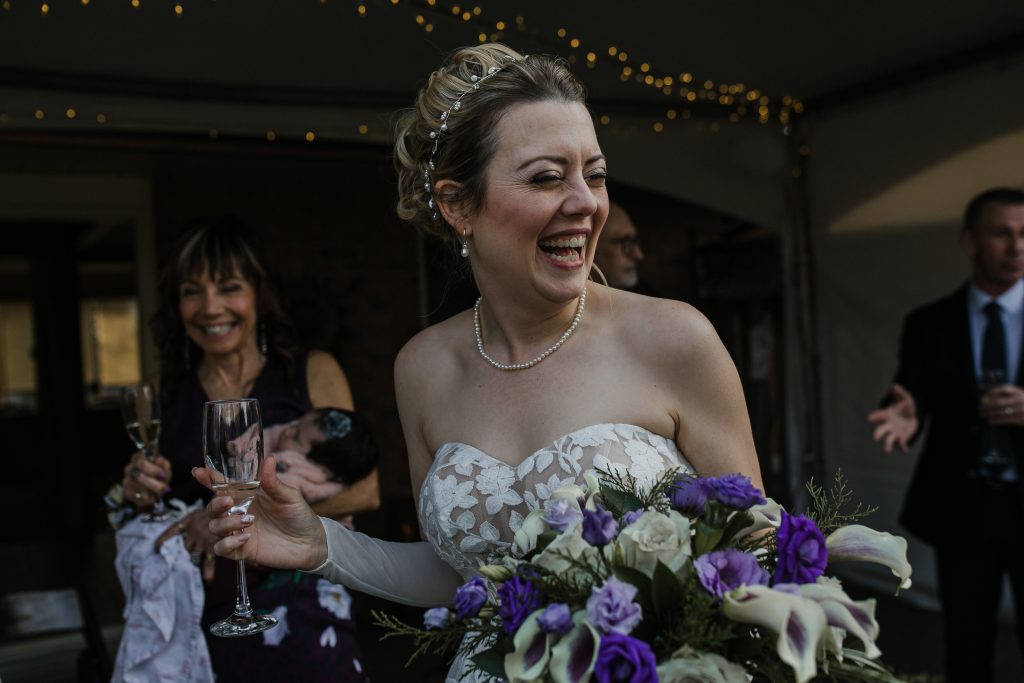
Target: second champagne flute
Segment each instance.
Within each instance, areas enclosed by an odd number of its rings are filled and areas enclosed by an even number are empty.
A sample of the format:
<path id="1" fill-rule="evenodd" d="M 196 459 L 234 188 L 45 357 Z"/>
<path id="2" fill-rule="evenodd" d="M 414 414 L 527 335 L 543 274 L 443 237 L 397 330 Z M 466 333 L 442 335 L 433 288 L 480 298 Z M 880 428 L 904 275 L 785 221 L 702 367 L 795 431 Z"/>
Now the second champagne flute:
<path id="1" fill-rule="evenodd" d="M 231 496 L 235 504 L 229 509 L 229 514 L 240 515 L 247 512 L 259 488 L 260 468 L 263 461 L 263 435 L 258 401 L 254 399 L 210 401 L 204 404 L 203 445 L 205 463 L 210 472 L 212 488 L 216 494 Z M 278 622 L 273 616 L 257 613 L 252 609 L 247 592 L 244 560 L 237 560 L 237 590 L 235 611 L 231 616 L 210 626 L 212 635 L 227 637 L 253 635 L 274 627 Z"/>
<path id="2" fill-rule="evenodd" d="M 144 383 L 123 388 L 121 396 L 121 411 L 125 426 L 129 436 L 138 449 L 142 451 L 148 461 L 153 462 L 156 458 L 156 451 L 159 440 L 161 423 L 159 397 L 155 385 Z M 162 496 L 156 498 L 152 511 L 141 518 L 145 522 L 161 522 L 169 519 L 175 515 L 166 508 Z"/>

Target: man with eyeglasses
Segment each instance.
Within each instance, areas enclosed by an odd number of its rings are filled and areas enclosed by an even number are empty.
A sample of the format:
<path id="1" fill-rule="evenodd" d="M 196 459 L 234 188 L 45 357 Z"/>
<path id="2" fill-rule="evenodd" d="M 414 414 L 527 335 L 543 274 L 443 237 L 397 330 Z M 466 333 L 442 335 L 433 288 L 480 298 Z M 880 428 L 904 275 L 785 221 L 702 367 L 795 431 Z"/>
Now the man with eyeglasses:
<path id="1" fill-rule="evenodd" d="M 639 242 L 637 230 L 627 212 L 619 205 L 613 202 L 610 204 L 608 216 L 597 245 L 595 256 L 595 262 L 605 277 L 609 286 L 627 290 L 635 290 L 639 282 L 638 264 L 645 257 Z"/>

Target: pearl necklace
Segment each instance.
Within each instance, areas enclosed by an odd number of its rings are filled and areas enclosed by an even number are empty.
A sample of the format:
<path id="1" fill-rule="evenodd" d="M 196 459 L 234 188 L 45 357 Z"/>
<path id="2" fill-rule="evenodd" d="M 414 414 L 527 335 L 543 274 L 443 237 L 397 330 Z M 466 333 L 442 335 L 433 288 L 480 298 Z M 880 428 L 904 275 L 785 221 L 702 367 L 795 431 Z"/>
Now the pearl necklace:
<path id="1" fill-rule="evenodd" d="M 508 364 L 497 361 L 487 354 L 484 348 L 481 330 L 480 315 L 480 307 L 483 298 L 479 297 L 474 307 L 474 330 L 478 352 L 491 366 L 503 371 L 510 371 L 528 369 L 538 364 L 559 349 L 575 331 L 581 322 L 586 302 L 586 288 L 585 286 L 579 299 L 574 317 L 570 325 L 556 342 L 540 355 L 533 359 L 525 362 Z"/>

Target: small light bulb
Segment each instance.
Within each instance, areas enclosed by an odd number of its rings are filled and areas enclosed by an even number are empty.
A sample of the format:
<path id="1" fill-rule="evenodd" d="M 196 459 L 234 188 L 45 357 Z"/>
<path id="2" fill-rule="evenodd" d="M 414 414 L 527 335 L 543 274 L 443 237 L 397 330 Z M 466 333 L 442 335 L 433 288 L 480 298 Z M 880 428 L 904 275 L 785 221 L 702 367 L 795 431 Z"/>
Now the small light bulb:
<path id="1" fill-rule="evenodd" d="M 315 139 L 315 135 L 313 131 L 307 131 L 304 136 L 306 141 L 309 142 L 313 142 Z"/>
<path id="2" fill-rule="evenodd" d="M 41 120 L 44 118 L 45 114 L 43 110 L 39 109 L 38 109 L 34 112 L 34 116 L 37 120 Z"/>
<path id="3" fill-rule="evenodd" d="M 99 113 L 96 117 L 96 121 L 98 124 L 102 124 L 106 123 L 107 119 L 107 118 L 104 113 Z"/>
<path id="4" fill-rule="evenodd" d="M 361 124 L 358 128 L 358 132 L 362 135 L 366 135 L 369 131 L 369 127 L 365 124 Z"/>
<path id="5" fill-rule="evenodd" d="M 276 139 L 276 133 L 273 131 L 267 131 L 266 136 L 267 141 L 270 142 L 274 142 Z"/>
<path id="6" fill-rule="evenodd" d="M 77 113 L 74 108 L 68 108 L 65 113 L 67 118 L 69 119 L 73 119 L 76 117 Z"/>

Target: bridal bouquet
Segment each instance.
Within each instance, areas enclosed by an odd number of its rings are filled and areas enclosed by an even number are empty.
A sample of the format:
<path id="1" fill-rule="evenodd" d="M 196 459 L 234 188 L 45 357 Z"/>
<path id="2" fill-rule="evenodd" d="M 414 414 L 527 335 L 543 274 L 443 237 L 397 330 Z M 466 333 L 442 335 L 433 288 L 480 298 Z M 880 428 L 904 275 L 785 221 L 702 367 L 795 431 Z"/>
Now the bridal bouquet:
<path id="1" fill-rule="evenodd" d="M 825 575 L 828 565 L 847 560 L 875 561 L 891 568 L 902 588 L 910 585 L 905 539 L 852 523 L 871 511 L 845 511 L 850 497 L 840 476 L 829 492 L 810 483 L 812 504 L 806 515 L 788 513 L 740 476 L 698 477 L 673 470 L 645 491 L 628 475 L 615 471 L 586 476 L 586 487 L 570 486 L 558 490 L 539 508 L 526 517 L 508 554 L 497 556 L 454 593 L 452 606 L 427 610 L 422 628 L 409 626 L 389 616 L 375 612 L 377 623 L 394 635 L 412 635 L 420 653 L 457 645 L 479 672 L 508 681 L 599 682 L 695 681 L 748 683 L 750 677 L 803 683 L 822 673 L 835 680 L 872 681 L 896 680 L 879 664 L 874 600 L 852 600 L 837 579 Z"/>

